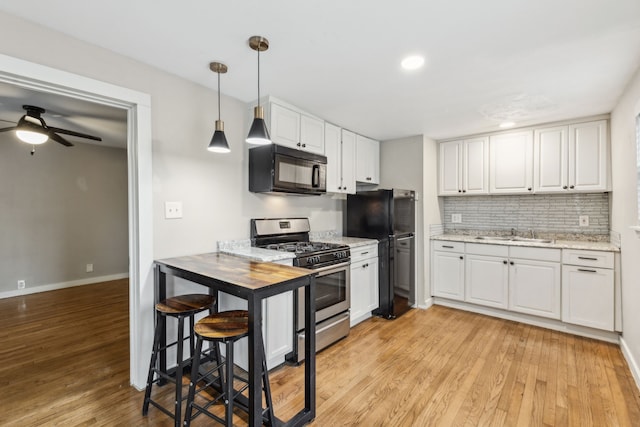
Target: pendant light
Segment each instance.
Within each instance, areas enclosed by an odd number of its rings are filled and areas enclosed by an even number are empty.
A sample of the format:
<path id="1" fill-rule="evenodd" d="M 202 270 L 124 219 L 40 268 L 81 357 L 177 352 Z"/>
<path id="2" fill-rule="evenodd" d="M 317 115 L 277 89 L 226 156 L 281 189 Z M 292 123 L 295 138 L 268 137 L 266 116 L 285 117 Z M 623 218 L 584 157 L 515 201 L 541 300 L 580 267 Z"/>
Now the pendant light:
<path id="1" fill-rule="evenodd" d="M 260 104 L 260 52 L 268 50 L 269 43 L 266 38 L 259 36 L 252 36 L 249 40 L 249 46 L 254 50 L 258 52 L 258 104 L 254 109 L 254 119 L 247 137 L 246 142 L 250 144 L 261 145 L 272 144 L 264 119 L 264 113 L 263 108 Z"/>
<path id="2" fill-rule="evenodd" d="M 208 150 L 217 153 L 228 153 L 230 151 L 226 137 L 224 133 L 224 122 L 220 119 L 221 113 L 220 100 L 221 96 L 220 89 L 220 74 L 227 72 L 228 68 L 226 65 L 218 62 L 210 62 L 210 70 L 218 74 L 218 120 L 215 121 L 215 131 L 208 146 Z"/>

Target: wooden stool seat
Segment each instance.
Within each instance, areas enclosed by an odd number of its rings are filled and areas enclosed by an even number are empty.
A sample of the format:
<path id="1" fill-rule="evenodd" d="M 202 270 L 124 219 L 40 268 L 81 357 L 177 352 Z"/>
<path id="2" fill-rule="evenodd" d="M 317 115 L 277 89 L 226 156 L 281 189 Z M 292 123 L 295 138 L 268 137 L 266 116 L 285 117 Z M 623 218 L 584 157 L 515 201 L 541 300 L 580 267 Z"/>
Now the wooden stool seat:
<path id="1" fill-rule="evenodd" d="M 198 313 L 210 308 L 216 303 L 216 299 L 214 296 L 203 294 L 187 294 L 168 298 L 156 304 L 155 309 L 160 312 L 169 315 L 186 315 Z"/>
<path id="2" fill-rule="evenodd" d="M 182 413 L 181 406 L 184 399 L 182 391 L 182 378 L 184 373 L 192 364 L 195 354 L 194 316 L 208 309 L 210 314 L 217 311 L 217 301 L 215 296 L 204 294 L 187 294 L 168 298 L 155 305 L 156 323 L 152 352 L 142 412 L 146 417 L 150 404 L 174 419 L 174 427 L 182 426 Z M 151 397 L 154 384 L 162 385 L 166 382 L 174 383 L 175 390 L 175 396 L 173 400 L 173 410 L 166 408 Z M 175 346 L 177 358 L 175 372 L 166 372 L 157 366 L 158 356 L 169 348 Z M 167 344 L 162 342 L 161 334 L 166 328 L 166 317 L 176 318 L 178 322 L 176 341 Z M 188 340 L 189 357 L 184 359 L 183 352 L 184 340 Z M 189 320 L 188 336 L 184 335 L 185 319 Z M 221 358 L 219 352 L 214 352 L 214 357 L 218 362 Z"/>
<path id="3" fill-rule="evenodd" d="M 194 327 L 194 332 L 205 339 L 210 340 L 219 340 L 224 341 L 228 339 L 236 340 L 248 335 L 248 312 L 244 310 L 232 310 L 218 313 L 205 317 L 198 321 Z"/>

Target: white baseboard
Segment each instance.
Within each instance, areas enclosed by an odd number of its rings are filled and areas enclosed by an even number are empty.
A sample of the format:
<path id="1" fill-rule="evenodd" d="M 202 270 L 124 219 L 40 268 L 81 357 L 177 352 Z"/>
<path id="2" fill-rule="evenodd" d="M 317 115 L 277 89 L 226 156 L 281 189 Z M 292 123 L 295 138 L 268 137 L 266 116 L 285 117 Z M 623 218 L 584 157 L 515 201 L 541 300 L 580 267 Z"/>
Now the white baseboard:
<path id="1" fill-rule="evenodd" d="M 418 304 L 418 308 L 424 309 L 428 309 L 430 307 L 434 304 L 434 301 L 432 297 L 430 297 L 423 302 L 425 303 Z"/>
<path id="2" fill-rule="evenodd" d="M 633 356 L 626 342 L 622 336 L 620 339 L 620 347 L 624 357 L 628 364 L 637 387 L 640 391 L 640 366 Z"/>
<path id="3" fill-rule="evenodd" d="M 0 292 L 0 299 L 2 299 L 43 292 L 62 289 L 71 287 L 80 286 L 115 280 L 123 279 L 129 277 L 129 273 L 116 274 L 89 278 L 70 281 L 44 285 L 6 292 Z"/>

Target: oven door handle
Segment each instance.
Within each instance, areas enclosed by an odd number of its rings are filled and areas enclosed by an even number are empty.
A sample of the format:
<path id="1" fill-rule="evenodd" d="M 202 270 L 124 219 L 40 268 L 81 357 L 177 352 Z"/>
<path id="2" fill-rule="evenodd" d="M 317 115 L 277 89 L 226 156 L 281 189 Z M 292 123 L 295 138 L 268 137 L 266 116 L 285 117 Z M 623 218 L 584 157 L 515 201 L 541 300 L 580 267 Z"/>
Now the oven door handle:
<path id="1" fill-rule="evenodd" d="M 346 263 L 335 264 L 325 267 L 319 268 L 312 271 L 318 276 L 316 277 L 319 277 L 328 275 L 339 271 L 346 270 L 350 267 L 350 262 L 344 262 Z"/>

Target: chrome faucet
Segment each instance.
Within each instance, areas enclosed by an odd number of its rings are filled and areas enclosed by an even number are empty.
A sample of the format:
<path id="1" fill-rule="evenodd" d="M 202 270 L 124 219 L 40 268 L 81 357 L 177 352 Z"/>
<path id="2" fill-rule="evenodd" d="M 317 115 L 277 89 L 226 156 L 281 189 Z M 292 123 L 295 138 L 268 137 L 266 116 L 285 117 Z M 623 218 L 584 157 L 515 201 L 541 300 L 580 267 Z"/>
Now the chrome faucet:
<path id="1" fill-rule="evenodd" d="M 535 239 L 535 233 L 533 229 L 531 228 L 529 228 L 530 236 L 533 239 Z"/>
<path id="2" fill-rule="evenodd" d="M 516 234 L 516 230 L 515 228 L 511 228 L 511 236 L 515 236 Z"/>

